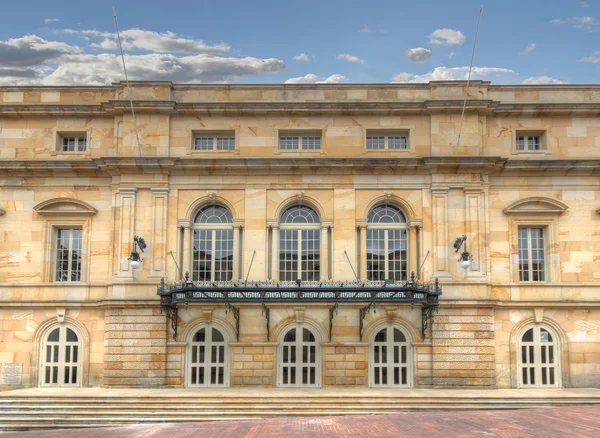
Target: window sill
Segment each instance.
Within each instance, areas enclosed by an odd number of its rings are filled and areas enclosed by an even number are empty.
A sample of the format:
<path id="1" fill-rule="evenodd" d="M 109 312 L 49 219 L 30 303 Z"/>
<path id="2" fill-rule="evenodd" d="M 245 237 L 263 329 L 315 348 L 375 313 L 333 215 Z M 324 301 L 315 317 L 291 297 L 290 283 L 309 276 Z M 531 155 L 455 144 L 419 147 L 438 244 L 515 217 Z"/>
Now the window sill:
<path id="1" fill-rule="evenodd" d="M 56 151 L 51 151 L 50 154 L 52 156 L 69 156 L 73 155 L 78 156 L 82 156 L 91 155 L 91 151 L 76 151 L 70 152 L 62 151 L 58 151 L 54 150 Z"/>
<path id="2" fill-rule="evenodd" d="M 390 154 L 411 155 L 415 155 L 415 151 L 412 149 L 369 149 L 363 148 L 361 152 L 363 153 L 361 154 L 386 154 L 384 155 Z"/>
<path id="3" fill-rule="evenodd" d="M 277 148 L 274 153 L 277 154 L 306 154 L 321 155 L 324 153 L 322 149 L 318 150 L 305 150 L 301 149 L 295 150 L 282 150 L 278 148 Z"/>
<path id="4" fill-rule="evenodd" d="M 222 154 L 239 155 L 240 152 L 239 149 L 235 149 L 231 150 L 190 150 L 188 154 L 189 155 L 200 155 L 213 154 L 217 154 L 221 155 Z"/>
<path id="5" fill-rule="evenodd" d="M 552 155 L 552 151 L 546 150 L 532 151 L 526 150 L 520 151 L 522 150 L 514 150 L 515 149 L 511 150 L 511 155 Z"/>

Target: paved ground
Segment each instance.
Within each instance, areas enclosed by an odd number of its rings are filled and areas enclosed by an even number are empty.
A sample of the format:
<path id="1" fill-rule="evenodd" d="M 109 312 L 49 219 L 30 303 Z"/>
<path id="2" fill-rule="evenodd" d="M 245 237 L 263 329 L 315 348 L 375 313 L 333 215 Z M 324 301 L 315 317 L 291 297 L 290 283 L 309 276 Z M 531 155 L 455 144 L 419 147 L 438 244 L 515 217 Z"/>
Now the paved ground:
<path id="1" fill-rule="evenodd" d="M 20 438 L 35 437 L 87 438 L 100 437 L 150 437 L 154 438 L 205 437 L 227 438 L 232 437 L 271 438 L 306 437 L 367 437 L 371 438 L 400 436 L 407 437 L 592 437 L 600 438 L 600 406 L 575 406 L 577 407 L 491 411 L 429 412 L 413 412 L 376 416 L 319 417 L 307 418 L 271 418 L 260 420 L 173 424 L 158 424 L 82 430 L 60 430 L 12 433 L 0 433 L 0 437 L 16 437 Z"/>

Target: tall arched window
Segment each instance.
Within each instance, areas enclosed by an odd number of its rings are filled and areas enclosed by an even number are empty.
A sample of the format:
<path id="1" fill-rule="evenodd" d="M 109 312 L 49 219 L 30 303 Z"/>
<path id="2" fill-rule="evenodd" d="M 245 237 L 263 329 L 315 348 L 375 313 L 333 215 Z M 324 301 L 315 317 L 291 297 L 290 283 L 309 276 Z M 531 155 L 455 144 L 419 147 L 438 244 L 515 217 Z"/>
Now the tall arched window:
<path id="1" fill-rule="evenodd" d="M 519 383 L 521 387 L 556 387 L 560 386 L 560 358 L 559 343 L 556 335 L 550 328 L 543 325 L 536 324 L 525 329 L 519 340 L 518 351 L 517 349 L 519 367 L 518 374 Z"/>
<path id="2" fill-rule="evenodd" d="M 295 281 L 299 279 L 306 281 L 320 281 L 320 261 L 321 244 L 320 240 L 321 230 L 319 216 L 312 208 L 302 205 L 297 205 L 289 208 L 283 213 L 280 221 L 279 258 L 279 280 L 284 281 Z"/>
<path id="3" fill-rule="evenodd" d="M 80 338 L 72 328 L 66 325 L 62 324 L 50 329 L 42 342 L 41 355 L 41 386 L 81 386 L 82 365 L 81 361 L 83 355 L 81 342 Z"/>
<path id="4" fill-rule="evenodd" d="M 211 324 L 206 324 L 197 329 L 193 334 L 188 344 L 187 361 L 187 387 L 225 387 L 229 386 L 229 360 L 228 343 L 223 331 Z"/>
<path id="5" fill-rule="evenodd" d="M 390 205 L 380 205 L 372 209 L 369 213 L 367 227 L 367 280 L 408 280 L 408 261 L 407 222 L 405 216 L 397 207 Z"/>
<path id="6" fill-rule="evenodd" d="M 214 205 L 203 209 L 196 215 L 193 226 L 193 243 L 192 276 L 193 281 L 230 281 L 233 277 L 233 259 L 234 255 L 233 234 L 233 219 L 230 211 L 222 206 Z"/>
<path id="7" fill-rule="evenodd" d="M 320 386 L 320 340 L 311 329 L 301 325 L 295 325 L 285 331 L 279 344 L 278 365 L 278 386 L 285 387 L 304 387 L 308 386 L 316 387 Z"/>
<path id="8" fill-rule="evenodd" d="M 371 387 L 413 387 L 412 366 L 413 357 L 410 339 L 405 332 L 399 325 L 388 323 L 383 327 L 376 330 L 371 340 L 369 362 L 369 382 Z"/>

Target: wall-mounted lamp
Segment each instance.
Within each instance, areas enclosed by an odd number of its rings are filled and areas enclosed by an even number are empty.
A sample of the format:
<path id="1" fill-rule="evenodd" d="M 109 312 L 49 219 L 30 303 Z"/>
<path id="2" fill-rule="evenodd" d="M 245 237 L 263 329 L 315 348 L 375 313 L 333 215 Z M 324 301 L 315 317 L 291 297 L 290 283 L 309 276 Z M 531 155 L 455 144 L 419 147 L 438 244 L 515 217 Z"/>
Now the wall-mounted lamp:
<path id="1" fill-rule="evenodd" d="M 466 271 L 471 266 L 471 262 L 473 258 L 467 250 L 466 243 L 467 238 L 465 234 L 462 236 L 457 238 L 454 243 L 455 252 L 458 252 L 464 243 L 464 248 L 458 260 L 460 263 L 460 267 Z"/>
<path id="2" fill-rule="evenodd" d="M 139 269 L 141 267 L 142 259 L 138 251 L 144 252 L 144 250 L 147 246 L 144 239 L 142 237 L 134 236 L 134 248 L 128 260 L 130 260 L 130 265 L 133 270 Z"/>

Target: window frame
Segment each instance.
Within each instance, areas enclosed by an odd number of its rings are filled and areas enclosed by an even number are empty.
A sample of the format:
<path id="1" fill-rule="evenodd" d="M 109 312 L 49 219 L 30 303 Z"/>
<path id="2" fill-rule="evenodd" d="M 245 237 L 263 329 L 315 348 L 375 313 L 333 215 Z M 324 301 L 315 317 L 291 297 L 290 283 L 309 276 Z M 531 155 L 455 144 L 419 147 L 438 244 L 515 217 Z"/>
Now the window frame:
<path id="1" fill-rule="evenodd" d="M 414 136 L 414 126 L 401 126 L 390 128 L 384 128 L 380 126 L 363 126 L 362 145 L 362 153 L 367 154 L 375 154 L 379 153 L 386 154 L 414 154 L 413 140 Z M 406 137 L 406 148 L 396 149 L 391 149 L 388 147 L 389 137 L 393 137 L 395 136 Z M 368 148 L 368 137 L 379 137 L 381 136 L 385 136 L 385 149 L 374 149 Z"/>
<path id="2" fill-rule="evenodd" d="M 323 353 L 321 345 L 322 340 L 319 332 L 314 328 L 305 324 L 294 323 L 285 327 L 281 332 L 279 336 L 276 369 L 276 377 L 277 387 L 290 388 L 317 388 L 322 386 L 322 355 Z M 305 365 L 315 369 L 315 384 L 302 384 L 302 367 Z M 292 384 L 291 383 L 283 384 L 283 369 L 286 363 L 288 368 L 294 368 L 301 372 L 296 372 L 296 382 L 301 382 Z M 284 348 L 295 347 L 296 361 L 293 366 L 291 361 L 284 362 Z M 315 346 L 315 358 L 314 362 L 310 362 L 310 347 L 308 350 L 309 362 L 303 362 L 303 348 L 311 346 Z M 314 336 L 314 342 L 304 341 L 303 336 L 305 328 Z M 295 330 L 295 341 L 285 341 L 285 337 L 291 330 Z"/>
<path id="3" fill-rule="evenodd" d="M 208 281 L 213 282 L 232 281 L 236 278 L 235 271 L 235 264 L 234 259 L 239 256 L 236 254 L 234 241 L 235 237 L 234 223 L 233 214 L 229 208 L 219 204 L 214 205 L 207 205 L 197 210 L 192 220 L 190 237 L 191 239 L 190 245 L 191 255 L 191 260 L 190 271 L 193 281 Z M 194 252 L 195 236 L 196 232 L 200 233 L 203 231 L 210 232 L 211 250 L 211 257 L 210 261 L 211 265 L 209 280 L 194 280 L 195 271 L 194 266 L 195 261 Z M 217 249 L 217 231 L 231 231 L 231 249 L 232 257 L 231 278 L 227 280 L 215 280 L 216 264 L 215 256 Z M 228 211 L 231 218 L 231 223 L 204 223 L 196 222 L 195 220 L 203 210 L 216 206 L 220 207 Z"/>
<path id="4" fill-rule="evenodd" d="M 52 283 L 81 283 L 83 267 L 83 230 L 81 226 L 71 226 L 67 227 L 61 226 L 53 228 L 53 251 L 54 255 L 52 273 Z M 59 264 L 58 255 L 59 236 L 61 231 L 67 231 L 71 231 L 69 237 L 67 261 L 68 265 L 67 274 L 67 280 L 61 280 L 57 279 L 58 269 Z M 72 267 L 72 263 L 74 236 L 73 231 L 76 230 L 81 231 L 80 246 L 79 250 L 81 253 L 79 264 L 79 280 L 71 280 L 73 272 Z"/>
<path id="5" fill-rule="evenodd" d="M 546 236 L 547 232 L 546 227 L 524 226 L 519 226 L 517 232 L 518 233 L 517 238 L 519 258 L 519 281 L 522 283 L 542 283 L 546 282 L 547 274 L 547 240 Z M 543 280 L 533 280 L 534 269 L 533 268 L 533 248 L 532 243 L 533 239 L 532 234 L 532 230 L 541 230 L 542 252 L 543 269 L 538 270 L 543 273 Z M 521 260 L 521 248 L 520 244 L 521 240 L 521 230 L 527 230 L 526 243 L 527 241 L 527 257 L 526 261 L 528 267 L 526 272 L 529 279 L 527 280 L 523 280 L 525 270 L 520 269 L 522 265 Z"/>
<path id="6" fill-rule="evenodd" d="M 313 129 L 307 128 L 305 129 L 280 129 L 276 131 L 276 145 L 275 147 L 276 153 L 307 153 L 320 154 L 324 152 L 325 146 L 325 130 L 318 128 Z M 281 137 L 298 137 L 298 141 L 299 147 L 296 149 L 281 149 Z M 304 138 L 320 137 L 320 147 L 317 149 L 306 149 L 301 146 Z"/>
<path id="7" fill-rule="evenodd" d="M 510 258 L 510 277 L 513 284 L 517 284 L 535 286 L 551 283 L 557 283 L 561 281 L 560 256 L 558 249 L 559 236 L 558 235 L 558 216 L 546 214 L 531 214 L 526 217 L 514 216 L 509 216 L 509 240 L 511 249 Z M 544 246 L 545 251 L 544 255 L 545 259 L 545 281 L 520 281 L 519 258 L 518 233 L 519 228 L 543 228 L 545 241 Z"/>
<path id="8" fill-rule="evenodd" d="M 302 232 L 310 230 L 316 232 L 318 239 L 318 249 L 319 259 L 318 280 L 302 280 L 305 281 L 321 281 L 323 271 L 322 266 L 323 261 L 322 258 L 322 222 L 318 211 L 310 206 L 294 204 L 289 206 L 282 211 L 279 221 L 279 227 L 278 258 L 277 262 L 279 267 L 278 272 L 278 281 L 295 281 L 302 278 L 302 249 L 306 239 L 302 239 Z M 281 280 L 282 273 L 287 271 L 281 269 L 281 258 L 282 248 L 281 244 L 284 231 L 290 231 L 296 234 L 296 238 L 298 243 L 298 247 L 296 251 L 297 259 L 297 275 L 296 279 L 290 280 Z M 285 223 L 280 220 L 290 208 L 296 208 L 299 207 L 305 207 L 312 210 L 320 222 L 310 223 Z"/>
<path id="9" fill-rule="evenodd" d="M 190 146 L 192 153 L 235 153 L 238 149 L 238 130 L 234 129 L 207 129 L 205 130 L 192 130 L 191 137 Z M 211 138 L 213 141 L 213 145 L 212 149 L 196 149 L 196 140 L 200 138 Z M 233 138 L 234 142 L 233 148 L 229 149 L 217 149 L 217 144 L 218 138 Z"/>
<path id="10" fill-rule="evenodd" d="M 52 155 L 89 155 L 91 152 L 91 130 L 79 130 L 75 129 L 73 130 L 58 130 L 54 131 L 54 150 L 52 151 Z M 78 142 L 76 142 L 74 151 L 67 151 L 63 150 L 63 139 L 72 137 L 78 139 L 85 138 L 85 150 L 81 151 L 77 150 Z"/>
<path id="11" fill-rule="evenodd" d="M 90 276 L 89 268 L 91 224 L 91 217 L 89 218 L 76 220 L 62 219 L 50 219 L 46 221 L 44 242 L 45 256 L 43 265 L 42 278 L 43 282 L 63 285 L 65 287 L 77 285 L 89 282 Z M 82 229 L 81 264 L 81 273 L 79 281 L 55 281 L 56 265 L 56 242 L 58 229 Z"/>
<path id="12" fill-rule="evenodd" d="M 549 146 L 547 131 L 543 129 L 535 128 L 531 129 L 526 128 L 522 129 L 516 129 L 513 134 L 512 145 L 512 154 L 551 154 L 552 152 Z M 529 137 L 539 137 L 540 149 L 528 149 Z M 519 139 L 521 137 L 525 137 L 525 149 L 518 149 Z"/>
<path id="13" fill-rule="evenodd" d="M 367 245 L 364 249 L 367 266 L 366 275 L 366 279 L 369 281 L 384 281 L 389 280 L 389 255 L 388 251 L 389 243 L 389 231 L 396 230 L 400 231 L 400 241 L 402 241 L 402 234 L 404 231 L 406 246 L 406 278 L 403 280 L 395 280 L 398 281 L 404 281 L 409 279 L 410 273 L 410 240 L 409 226 L 406 213 L 399 207 L 391 203 L 387 204 L 383 203 L 374 206 L 370 209 L 367 215 L 366 226 L 366 241 Z M 369 270 L 369 261 L 368 257 L 369 239 L 370 230 L 384 230 L 384 272 L 385 280 L 379 280 L 369 279 L 369 275 L 374 270 Z M 372 211 L 379 207 L 385 207 L 389 206 L 397 210 L 404 218 L 404 222 L 377 223 L 368 221 Z"/>
<path id="14" fill-rule="evenodd" d="M 408 151 L 410 148 L 410 131 L 405 129 L 386 130 L 368 129 L 365 132 L 365 149 L 370 152 L 393 152 Z M 389 142 L 391 137 L 400 137 L 405 139 L 406 147 L 402 148 L 389 148 Z M 373 137 L 384 137 L 384 148 L 369 148 L 369 138 Z"/>

